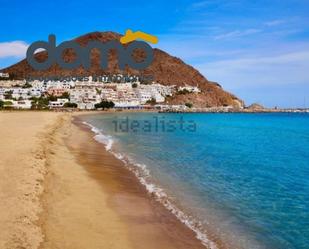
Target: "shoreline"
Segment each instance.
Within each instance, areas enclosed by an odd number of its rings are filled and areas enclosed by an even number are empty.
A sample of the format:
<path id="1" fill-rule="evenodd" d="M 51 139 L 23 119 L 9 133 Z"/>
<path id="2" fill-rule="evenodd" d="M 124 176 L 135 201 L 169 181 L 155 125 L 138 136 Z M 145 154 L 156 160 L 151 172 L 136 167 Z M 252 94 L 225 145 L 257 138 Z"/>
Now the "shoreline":
<path id="1" fill-rule="evenodd" d="M 92 132 L 81 124 L 76 123 L 76 118 L 74 114 L 73 121 L 69 120 L 59 127 L 58 134 L 53 139 L 53 143 L 50 147 L 52 152 L 49 161 L 51 165 L 47 179 L 46 191 L 43 197 L 45 211 L 43 215 L 43 228 L 45 240 L 40 248 L 86 248 L 112 248 L 127 248 L 141 249 L 146 247 L 150 249 L 163 248 L 169 249 L 176 248 L 194 248 L 198 249 L 205 248 L 195 236 L 194 232 L 184 225 L 171 213 L 149 195 L 132 172 L 122 165 L 121 161 L 105 150 L 104 145 L 95 141 Z M 55 167 L 60 162 L 64 163 L 62 157 L 68 157 L 68 152 L 74 163 L 66 170 Z M 86 185 L 93 185 L 89 192 L 85 191 L 89 188 L 80 189 L 80 184 L 75 182 L 65 183 L 70 180 L 72 176 L 76 177 Z M 81 174 L 78 178 L 77 166 L 87 178 L 87 182 Z M 69 195 L 61 192 L 68 187 Z M 78 189 L 87 193 L 76 193 Z M 65 238 L 62 233 L 72 235 Z M 71 211 L 77 206 L 79 211 Z M 67 180 L 59 181 L 60 177 Z M 71 246 L 64 246 L 67 242 Z M 72 204 L 77 199 L 78 203 Z M 61 187 L 60 191 L 54 191 Z M 105 231 L 101 234 L 100 229 Z M 78 241 L 74 239 L 79 236 Z M 64 216 L 68 221 L 63 220 Z M 102 198 L 97 199 L 98 195 Z M 90 242 L 94 244 L 89 246 Z M 97 203 L 92 199 L 96 199 Z"/>
<path id="2" fill-rule="evenodd" d="M 18 248 L 41 249 L 52 249 L 56 248 L 67 249 L 97 248 L 142 249 L 155 249 L 159 248 L 168 249 L 185 249 L 189 248 L 198 249 L 207 248 L 197 236 L 196 232 L 154 196 L 154 193 L 149 193 L 133 171 L 129 169 L 122 160 L 118 159 L 99 142 L 94 139 L 94 134 L 86 125 L 81 122 L 80 116 L 94 113 L 16 112 L 0 113 L 0 119 L 3 125 L 1 135 L 5 137 L 2 150 L 6 147 L 6 142 L 11 153 L 6 150 L 8 160 L 13 160 L 9 168 L 4 166 L 11 161 L 0 161 L 0 172 L 8 170 L 13 179 L 5 177 L 1 184 L 6 187 L 15 183 L 15 176 L 19 169 L 27 170 L 21 177 L 17 173 L 18 189 L 5 195 L 0 187 L 0 201 L 5 202 L 0 210 L 0 224 L 6 232 L 0 235 L 0 247 L 6 249 Z M 217 248 L 228 248 L 226 244 L 209 233 L 209 241 L 214 241 Z M 9 212 L 6 207 L 12 207 L 12 217 L 4 218 Z M 6 200 L 9 196 L 9 201 L 6 206 Z M 29 161 L 24 161 L 25 156 Z M 106 112 L 96 112 L 102 114 Z"/>
<path id="3" fill-rule="evenodd" d="M 155 206 L 156 205 L 164 208 L 164 213 L 168 212 L 168 215 L 172 215 L 180 224 L 180 226 L 184 226 L 192 232 L 194 233 L 195 239 L 199 241 L 203 246 L 203 248 L 216 249 L 220 249 L 229 248 L 228 244 L 219 237 L 213 232 L 215 228 L 205 227 L 201 227 L 200 221 L 196 219 L 191 215 L 185 212 L 167 196 L 164 189 L 162 189 L 152 182 L 148 182 L 148 180 L 143 177 L 145 174 L 145 169 L 142 168 L 129 160 L 129 162 L 124 155 L 120 155 L 118 152 L 113 150 L 109 141 L 102 142 L 100 139 L 96 140 L 95 136 L 105 136 L 108 134 L 103 134 L 97 130 L 97 128 L 88 123 L 85 122 L 78 117 L 87 116 L 88 114 L 78 115 L 75 119 L 79 127 L 86 130 L 86 132 L 90 134 L 90 138 L 101 147 L 104 152 L 115 158 L 121 166 L 126 172 L 124 173 L 132 175 L 134 179 L 134 183 L 142 187 L 143 195 L 145 195 L 153 201 Z M 146 175 L 150 174 L 146 172 Z"/>
<path id="4" fill-rule="evenodd" d="M 108 248 L 112 247 L 118 249 L 122 248 L 127 249 L 132 248 L 127 235 L 127 227 L 125 223 L 120 221 L 117 214 L 108 205 L 108 193 L 102 189 L 96 181 L 89 175 L 87 170 L 78 161 L 75 157 L 74 152 L 68 148 L 66 141 L 74 132 L 72 131 L 71 114 L 58 121 L 56 133 L 49 137 L 49 152 L 47 155 L 49 166 L 48 172 L 45 178 L 44 185 L 45 192 L 42 196 L 42 201 L 44 209 L 41 215 L 41 227 L 45 237 L 43 242 L 40 247 L 46 249 L 62 248 L 66 249 L 99 248 Z"/>

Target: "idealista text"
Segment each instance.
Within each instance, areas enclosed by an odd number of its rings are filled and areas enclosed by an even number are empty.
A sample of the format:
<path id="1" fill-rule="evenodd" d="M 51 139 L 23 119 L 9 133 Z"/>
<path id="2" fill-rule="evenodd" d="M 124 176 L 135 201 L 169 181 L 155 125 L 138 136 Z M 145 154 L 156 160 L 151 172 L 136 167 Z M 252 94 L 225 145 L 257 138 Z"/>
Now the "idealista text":
<path id="1" fill-rule="evenodd" d="M 118 133 L 140 133 L 149 132 L 153 133 L 169 132 L 167 133 L 180 131 L 183 132 L 196 132 L 197 128 L 196 123 L 192 120 L 185 120 L 183 116 L 177 116 L 173 119 L 171 118 L 167 118 L 163 116 L 153 116 L 152 118 L 140 120 L 135 119 L 131 119 L 128 117 L 117 119 L 112 120 L 114 131 Z"/>

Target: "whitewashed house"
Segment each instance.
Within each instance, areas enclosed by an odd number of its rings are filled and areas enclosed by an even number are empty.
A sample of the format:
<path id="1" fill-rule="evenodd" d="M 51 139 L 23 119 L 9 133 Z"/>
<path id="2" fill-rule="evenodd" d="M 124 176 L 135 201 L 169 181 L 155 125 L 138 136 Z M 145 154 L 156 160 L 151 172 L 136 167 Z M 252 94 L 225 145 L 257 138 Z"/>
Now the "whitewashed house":
<path id="1" fill-rule="evenodd" d="M 197 86 L 193 86 L 185 85 L 187 86 L 182 86 L 178 87 L 178 91 L 183 91 L 185 90 L 191 93 L 200 93 L 201 91 Z"/>
<path id="2" fill-rule="evenodd" d="M 31 109 L 32 103 L 32 101 L 30 100 L 18 100 L 16 101 L 12 101 L 13 105 L 13 108 L 16 109 Z"/>
<path id="3" fill-rule="evenodd" d="M 11 88 L 8 90 L 12 92 L 12 97 L 18 100 L 19 99 L 29 99 L 31 97 L 29 88 Z"/>
<path id="4" fill-rule="evenodd" d="M 0 100 L 4 100 L 6 98 L 4 96 L 5 92 L 5 88 L 0 88 Z"/>
<path id="5" fill-rule="evenodd" d="M 33 97 L 38 97 L 42 96 L 43 92 L 41 88 L 33 87 L 29 89 L 30 96 Z"/>
<path id="6" fill-rule="evenodd" d="M 7 79 L 9 78 L 9 74 L 7 73 L 1 73 L 0 71 L 0 78 Z"/>
<path id="7" fill-rule="evenodd" d="M 58 98 L 57 101 L 49 101 L 49 103 L 48 107 L 51 109 L 56 108 L 60 108 L 64 106 L 64 104 L 69 102 L 69 100 L 67 99 L 62 98 Z"/>
<path id="8" fill-rule="evenodd" d="M 83 110 L 90 110 L 95 109 L 95 103 L 91 102 L 87 103 L 80 102 L 78 103 L 77 104 L 77 108 Z"/>

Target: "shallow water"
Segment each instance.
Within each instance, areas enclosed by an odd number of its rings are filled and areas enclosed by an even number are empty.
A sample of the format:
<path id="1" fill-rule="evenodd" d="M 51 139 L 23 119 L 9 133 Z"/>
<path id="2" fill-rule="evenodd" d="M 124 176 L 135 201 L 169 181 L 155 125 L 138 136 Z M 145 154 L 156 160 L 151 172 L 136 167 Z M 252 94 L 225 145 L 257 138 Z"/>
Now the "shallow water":
<path id="1" fill-rule="evenodd" d="M 286 248 L 304 249 L 309 247 L 309 114 L 166 114 L 144 113 L 111 113 L 111 114 L 83 116 L 85 121 L 95 127 L 96 139 L 103 143 L 120 158 L 136 165 L 136 174 L 151 192 L 155 192 L 170 206 L 177 209 L 176 215 L 180 218 L 188 220 L 188 225 L 197 230 L 202 240 L 221 238 L 234 248 Z M 211 232 L 211 236 L 203 237 L 202 232 Z"/>

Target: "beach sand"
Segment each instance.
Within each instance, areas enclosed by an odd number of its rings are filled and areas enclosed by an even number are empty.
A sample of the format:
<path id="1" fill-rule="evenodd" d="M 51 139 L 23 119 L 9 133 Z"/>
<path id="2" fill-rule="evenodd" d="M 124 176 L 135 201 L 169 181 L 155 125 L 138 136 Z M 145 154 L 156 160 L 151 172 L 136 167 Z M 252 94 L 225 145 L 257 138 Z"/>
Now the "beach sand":
<path id="1" fill-rule="evenodd" d="M 73 118 L 72 114 L 45 112 L 13 112 L 9 113 L 0 113 L 0 171 L 1 175 L 0 188 L 0 249 L 27 248 L 91 249 L 96 248 L 104 249 L 119 248 L 123 249 L 132 248 L 137 249 L 178 248 L 182 249 L 195 248 L 206 248 L 195 237 L 194 233 L 179 221 L 167 210 L 152 198 L 149 195 L 133 174 L 124 167 L 121 162 L 104 149 L 103 145 L 96 142 L 89 130 Z"/>
<path id="2" fill-rule="evenodd" d="M 43 189 L 43 182 L 46 171 L 46 167 L 45 134 L 54 128 L 50 126 L 59 118 L 59 114 L 43 112 L 39 113 L 25 112 L 0 112 L 0 173 L 1 177 L 0 184 L 0 249 L 23 248 L 38 248 L 43 239 L 42 229 L 39 225 L 39 215 L 42 211 L 42 207 L 40 199 Z"/>

